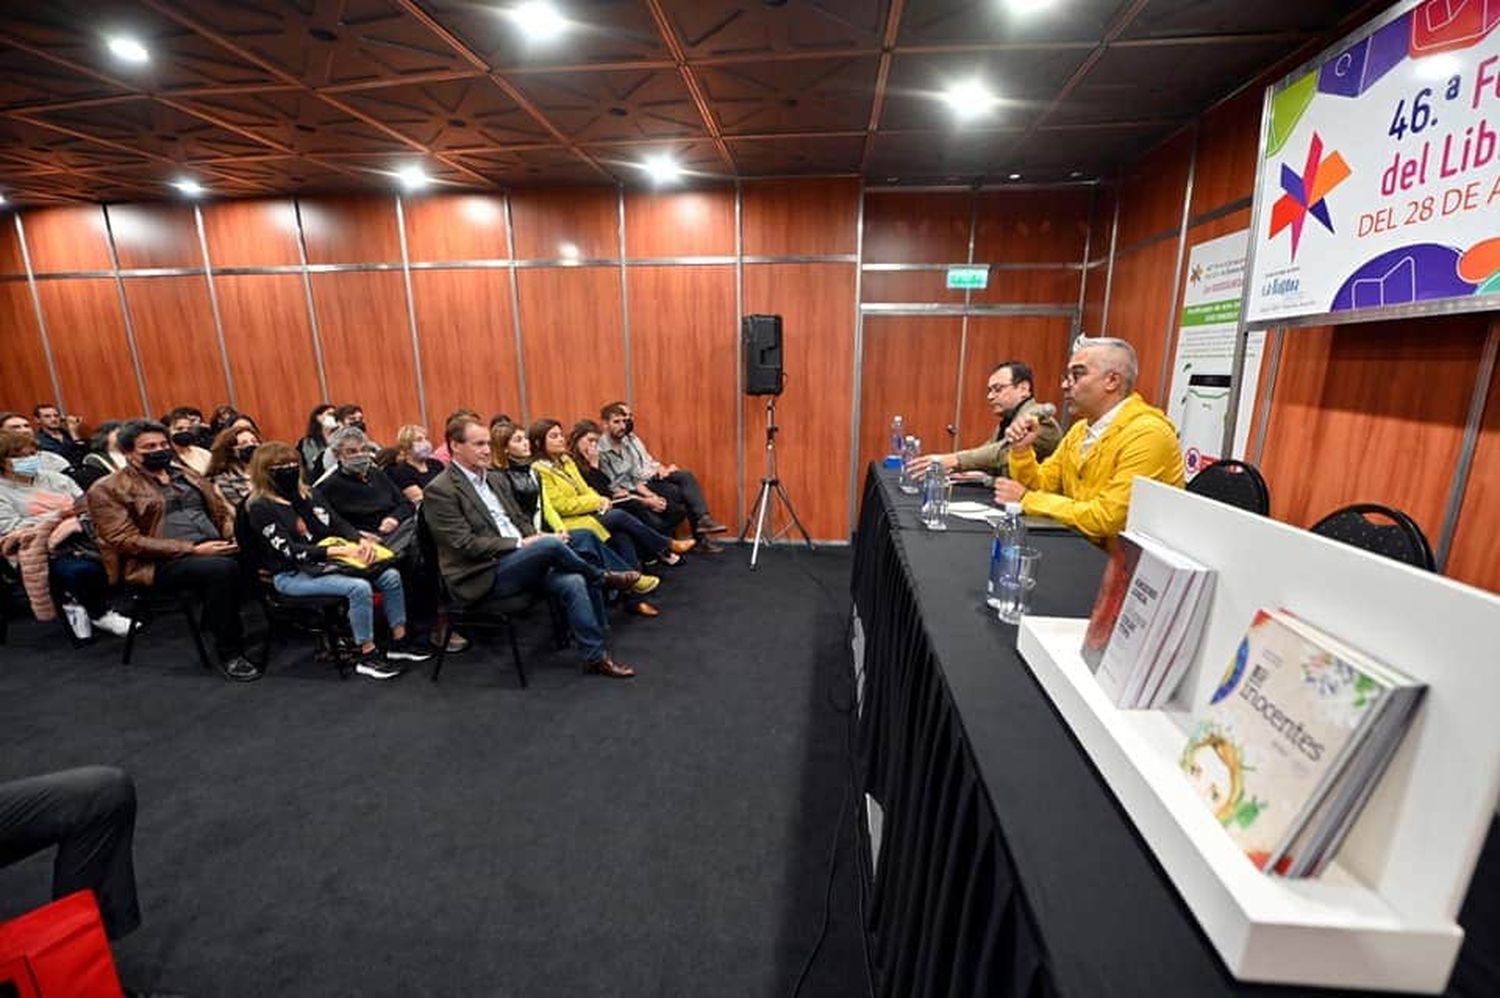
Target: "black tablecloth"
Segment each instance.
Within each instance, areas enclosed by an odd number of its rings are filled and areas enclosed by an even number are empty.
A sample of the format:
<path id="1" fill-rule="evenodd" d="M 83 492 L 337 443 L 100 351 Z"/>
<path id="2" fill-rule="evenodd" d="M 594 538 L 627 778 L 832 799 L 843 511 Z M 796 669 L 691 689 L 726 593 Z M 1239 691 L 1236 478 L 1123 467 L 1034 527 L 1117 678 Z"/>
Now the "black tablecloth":
<path id="1" fill-rule="evenodd" d="M 949 532 L 926 532 L 917 521 L 915 499 L 896 491 L 893 472 L 873 467 L 867 478 L 856 542 L 852 594 L 864 631 L 864 707 L 859 726 L 865 789 L 884 807 L 884 831 L 867 925 L 881 995 L 1065 996 L 1075 998 L 1258 995 L 1331 995 L 1345 992 L 1241 984 L 1230 977 L 1197 923 L 1016 651 L 1016 628 L 1000 623 L 982 601 L 990 531 L 982 524 L 953 521 Z M 1033 532 L 1029 543 L 1042 551 L 1033 613 L 1086 617 L 1106 556 L 1078 535 Z M 1449 994 L 1500 996 L 1494 946 L 1499 839 L 1493 830 L 1463 920 L 1470 936 Z"/>

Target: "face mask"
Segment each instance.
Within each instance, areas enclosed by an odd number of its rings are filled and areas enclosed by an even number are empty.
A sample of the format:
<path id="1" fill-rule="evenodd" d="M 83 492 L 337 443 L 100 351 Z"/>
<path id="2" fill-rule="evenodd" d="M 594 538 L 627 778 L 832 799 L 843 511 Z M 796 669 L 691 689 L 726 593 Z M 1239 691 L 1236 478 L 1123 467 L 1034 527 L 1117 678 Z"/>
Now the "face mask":
<path id="1" fill-rule="evenodd" d="M 21 457 L 12 458 L 10 462 L 12 473 L 21 476 L 35 478 L 41 469 L 40 455 L 34 454 Z"/>
<path id="2" fill-rule="evenodd" d="M 258 448 L 258 445 L 252 444 L 239 447 L 234 452 L 236 460 L 242 463 L 248 463 L 255 452 Z"/>
<path id="3" fill-rule="evenodd" d="M 338 424 L 336 418 L 331 414 L 323 414 L 319 419 L 319 423 L 322 428 L 330 431 L 336 428 Z"/>
<path id="4" fill-rule="evenodd" d="M 626 435 L 630 435 L 634 433 L 635 427 L 635 422 L 633 417 L 627 417 L 624 421 L 624 430 Z"/>
<path id="5" fill-rule="evenodd" d="M 273 486 L 279 495 L 290 500 L 297 498 L 300 494 L 300 471 L 296 466 L 275 468 L 270 470 L 270 478 Z"/>
<path id="6" fill-rule="evenodd" d="M 422 441 L 413 445 L 412 450 L 412 454 L 420 460 L 424 460 L 432 454 L 433 448 L 430 442 Z"/>
<path id="7" fill-rule="evenodd" d="M 142 463 L 146 470 L 153 472 L 166 471 L 171 465 L 175 456 L 168 450 L 160 450 L 146 453 L 142 455 Z"/>
<path id="8" fill-rule="evenodd" d="M 372 456 L 365 454 L 340 459 L 340 463 L 342 470 L 349 474 L 359 476 L 365 475 L 370 469 L 373 463 Z"/>
<path id="9" fill-rule="evenodd" d="M 194 444 L 197 438 L 195 433 L 190 430 L 184 430 L 173 433 L 170 438 L 175 447 L 186 447 Z"/>

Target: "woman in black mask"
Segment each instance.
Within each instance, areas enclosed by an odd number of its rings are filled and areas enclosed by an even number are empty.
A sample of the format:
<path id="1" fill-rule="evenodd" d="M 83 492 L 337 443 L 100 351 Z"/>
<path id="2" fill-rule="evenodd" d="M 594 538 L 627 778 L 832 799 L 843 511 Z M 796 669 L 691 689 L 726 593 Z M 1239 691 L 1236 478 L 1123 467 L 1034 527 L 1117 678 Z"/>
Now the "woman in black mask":
<path id="1" fill-rule="evenodd" d="M 251 487 L 248 469 L 250 460 L 260 444 L 259 436 L 251 429 L 231 426 L 218 434 L 213 443 L 206 475 L 217 488 L 224 499 L 233 506 L 238 506 L 248 496 Z"/>
<path id="2" fill-rule="evenodd" d="M 194 410 L 180 408 L 170 413 L 166 421 L 174 455 L 177 462 L 201 475 L 206 475 L 211 457 L 210 452 L 197 444 L 201 419 L 193 415 Z"/>
<path id="3" fill-rule="evenodd" d="M 379 568 L 376 544 L 310 493 L 302 481 L 300 454 L 288 445 L 274 440 L 258 447 L 250 462 L 251 493 L 245 508 L 251 525 L 256 559 L 270 574 L 275 591 L 288 595 L 332 595 L 347 600 L 350 626 L 359 649 L 355 672 L 370 679 L 390 679 L 400 674 L 405 663 L 426 661 L 431 654 L 410 640 L 407 632 L 406 601 L 400 573 L 393 567 Z M 373 590 L 382 593 L 382 608 L 392 640 L 382 655 L 374 640 Z"/>

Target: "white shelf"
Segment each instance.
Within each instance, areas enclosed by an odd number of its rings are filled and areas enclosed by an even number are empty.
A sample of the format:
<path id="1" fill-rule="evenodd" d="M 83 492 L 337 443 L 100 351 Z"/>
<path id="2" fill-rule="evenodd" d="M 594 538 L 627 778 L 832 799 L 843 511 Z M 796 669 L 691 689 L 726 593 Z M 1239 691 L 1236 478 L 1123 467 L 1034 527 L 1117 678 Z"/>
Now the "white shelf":
<path id="1" fill-rule="evenodd" d="M 1138 829 L 1236 978 L 1257 982 L 1436 993 L 1444 990 L 1463 937 L 1456 920 L 1500 794 L 1500 728 L 1493 715 L 1500 698 L 1500 664 L 1491 642 L 1500 632 L 1500 597 L 1159 483 L 1136 479 L 1128 524 L 1218 571 L 1201 645 L 1177 693 L 1161 711 L 1122 711 L 1109 700 L 1079 655 L 1086 620 L 1029 617 L 1020 628 L 1017 647 Z M 1283 607 L 1429 685 L 1418 716 L 1330 869 L 1319 879 L 1289 880 L 1268 876 L 1255 869 L 1198 799 L 1177 765 L 1194 713 L 1208 700 L 1257 608 Z"/>
<path id="2" fill-rule="evenodd" d="M 1434 993 L 1443 991 L 1464 934 L 1452 921 L 1414 922 L 1401 916 L 1379 895 L 1336 864 L 1320 879 L 1289 880 L 1267 876 L 1255 868 L 1204 806 L 1176 764 L 1187 735 L 1172 716 L 1162 711 L 1117 709 L 1079 656 L 1087 620 L 1060 618 L 1026 618 L 1020 629 L 1017 648 L 1074 732 L 1235 977 L 1256 982 Z"/>

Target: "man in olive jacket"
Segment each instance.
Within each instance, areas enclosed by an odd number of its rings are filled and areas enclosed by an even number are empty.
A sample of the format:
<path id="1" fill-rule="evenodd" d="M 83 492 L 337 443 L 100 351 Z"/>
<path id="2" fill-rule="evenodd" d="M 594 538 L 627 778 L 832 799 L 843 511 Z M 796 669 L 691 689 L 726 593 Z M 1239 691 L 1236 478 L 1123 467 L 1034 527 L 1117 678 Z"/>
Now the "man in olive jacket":
<path id="1" fill-rule="evenodd" d="M 946 471 L 959 473 L 960 477 L 982 481 L 991 486 L 995 478 L 1007 476 L 1010 443 L 1006 435 L 1011 426 L 1035 416 L 1040 426 L 1034 445 L 1039 460 L 1043 460 L 1053 452 L 1062 438 L 1061 428 L 1054 416 L 1038 411 L 1038 404 L 1034 397 L 1034 376 L 1030 366 L 1018 360 L 1007 360 L 995 366 L 987 377 L 986 398 L 999 423 L 992 436 L 975 447 L 953 453 L 922 455 L 912 462 L 910 473 L 919 476 L 925 474 L 929 462 L 938 461 Z"/>
<path id="2" fill-rule="evenodd" d="M 477 602 L 490 595 L 511 596 L 540 589 L 559 598 L 587 669 L 610 678 L 631 678 L 635 670 L 611 658 L 605 643 L 608 628 L 601 588 L 628 589 L 641 578 L 638 572 L 609 572 L 585 562 L 569 545 L 564 535 L 538 534 L 515 502 L 506 474 L 492 468 L 489 431 L 480 421 L 464 415 L 449 422 L 445 434 L 453 462 L 425 487 L 421 515 L 435 544 L 440 571 L 453 596 L 466 603 Z"/>

